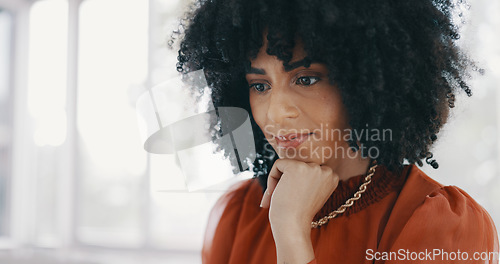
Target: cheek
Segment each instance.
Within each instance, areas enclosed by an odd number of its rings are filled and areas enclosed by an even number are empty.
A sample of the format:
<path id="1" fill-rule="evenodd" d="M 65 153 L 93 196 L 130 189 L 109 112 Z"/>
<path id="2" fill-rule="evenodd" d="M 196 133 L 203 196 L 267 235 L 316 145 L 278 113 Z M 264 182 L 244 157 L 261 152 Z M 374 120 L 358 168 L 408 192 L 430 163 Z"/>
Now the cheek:
<path id="1" fill-rule="evenodd" d="M 268 114 L 269 102 L 264 98 L 258 95 L 250 95 L 250 104 L 252 115 L 256 123 L 264 134 L 265 137 L 270 140 L 269 135 L 272 131 L 273 125 L 268 118 Z M 272 141 L 269 141 L 272 145 Z"/>
<path id="2" fill-rule="evenodd" d="M 322 97 L 321 103 L 315 104 L 316 111 L 313 111 L 319 114 L 317 118 L 328 122 L 335 127 L 340 128 L 346 128 L 348 123 L 347 113 L 339 94 L 334 92 L 329 93 Z"/>
<path id="3" fill-rule="evenodd" d="M 252 112 L 253 120 L 254 118 L 255 122 L 264 133 L 264 129 L 265 123 L 264 125 L 265 119 L 265 111 L 264 109 L 265 107 L 261 101 L 257 100 L 255 95 L 250 94 L 249 98 L 250 100 L 250 108 Z"/>
<path id="4" fill-rule="evenodd" d="M 249 98 L 249 99 L 252 115 L 258 126 L 262 128 L 265 118 L 265 104 L 261 101 L 263 100 L 258 100 L 257 96 L 250 93 Z"/>

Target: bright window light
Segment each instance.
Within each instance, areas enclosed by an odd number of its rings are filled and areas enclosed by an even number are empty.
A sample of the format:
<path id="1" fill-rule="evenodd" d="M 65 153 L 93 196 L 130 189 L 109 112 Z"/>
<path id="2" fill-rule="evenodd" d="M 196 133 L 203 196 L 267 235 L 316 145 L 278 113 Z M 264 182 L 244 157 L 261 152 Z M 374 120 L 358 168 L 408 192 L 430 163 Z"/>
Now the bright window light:
<path id="1" fill-rule="evenodd" d="M 66 139 L 66 113 L 65 109 L 66 105 L 67 43 L 67 30 L 68 10 L 67 1 L 63 0 L 43 0 L 35 3 L 32 7 L 30 15 L 29 54 L 28 97 L 28 109 L 31 116 L 34 119 L 35 129 L 33 136 L 35 142 L 37 146 L 42 146 L 46 145 L 57 146 L 62 144 Z"/>
<path id="2" fill-rule="evenodd" d="M 131 89 L 147 80 L 148 62 L 148 1 L 140 0 L 87 0 L 80 5 L 77 100 L 78 163 L 84 170 L 80 174 L 77 234 L 79 240 L 84 243 L 96 245 L 134 247 L 141 246 L 143 241 L 143 213 L 142 194 L 144 190 L 143 182 L 147 164 L 147 156 L 141 145 L 135 110 L 135 103 L 130 98 Z"/>

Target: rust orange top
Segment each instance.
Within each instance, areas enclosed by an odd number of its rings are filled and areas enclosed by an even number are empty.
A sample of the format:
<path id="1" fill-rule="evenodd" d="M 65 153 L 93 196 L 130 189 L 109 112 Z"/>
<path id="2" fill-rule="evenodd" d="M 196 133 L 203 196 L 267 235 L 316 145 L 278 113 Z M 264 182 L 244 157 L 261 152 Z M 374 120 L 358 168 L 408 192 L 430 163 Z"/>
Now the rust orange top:
<path id="1" fill-rule="evenodd" d="M 311 230 L 311 239 L 316 257 L 311 263 L 476 263 L 498 263 L 498 253 L 499 249 L 497 233 L 493 221 L 487 212 L 466 193 L 456 186 L 444 186 L 428 177 L 416 165 L 406 165 L 399 176 L 382 166 L 378 166 L 371 183 L 362 197 L 342 214 L 331 220 L 326 225 Z M 209 217 L 202 253 L 203 264 L 240 264 L 244 263 L 261 264 L 276 264 L 276 251 L 268 217 L 269 209 L 259 208 L 263 190 L 256 178 L 237 183 L 217 201 Z M 315 217 L 315 221 L 336 209 L 355 193 L 364 180 L 363 174 L 340 182 L 336 190 Z M 469 261 L 458 261 L 466 257 Z"/>

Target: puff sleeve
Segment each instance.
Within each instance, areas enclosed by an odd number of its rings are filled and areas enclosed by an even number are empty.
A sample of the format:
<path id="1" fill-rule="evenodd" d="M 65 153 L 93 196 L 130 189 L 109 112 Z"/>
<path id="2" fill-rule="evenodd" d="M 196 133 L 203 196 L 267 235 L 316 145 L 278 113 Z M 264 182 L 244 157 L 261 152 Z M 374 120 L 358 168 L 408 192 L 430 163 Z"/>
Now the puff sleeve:
<path id="1" fill-rule="evenodd" d="M 458 187 L 452 186 L 446 186 L 435 190 L 424 198 L 423 202 L 413 213 L 400 232 L 386 256 L 385 260 L 376 261 L 375 263 L 467 263 L 498 263 L 498 254 L 499 250 L 497 232 L 492 219 L 488 213 L 466 193 Z"/>

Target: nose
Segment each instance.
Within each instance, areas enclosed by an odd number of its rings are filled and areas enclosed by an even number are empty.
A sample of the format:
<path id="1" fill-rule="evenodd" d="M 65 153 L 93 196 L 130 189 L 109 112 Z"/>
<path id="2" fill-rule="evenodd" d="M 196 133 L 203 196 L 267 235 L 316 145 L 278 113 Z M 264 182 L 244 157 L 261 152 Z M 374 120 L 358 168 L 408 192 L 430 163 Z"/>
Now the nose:
<path id="1" fill-rule="evenodd" d="M 269 100 L 269 103 L 267 115 L 268 119 L 277 125 L 286 126 L 286 123 L 291 121 L 299 116 L 299 110 L 296 104 L 293 96 L 288 89 L 273 87 Z"/>

